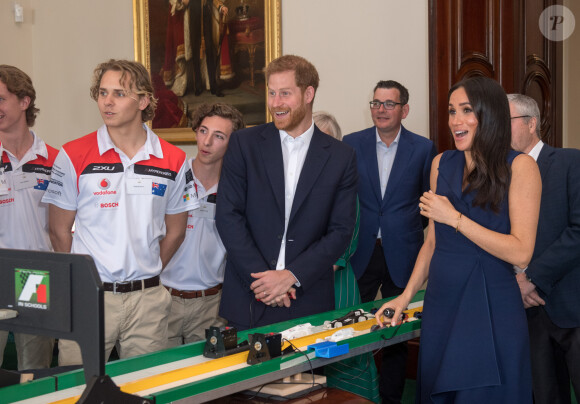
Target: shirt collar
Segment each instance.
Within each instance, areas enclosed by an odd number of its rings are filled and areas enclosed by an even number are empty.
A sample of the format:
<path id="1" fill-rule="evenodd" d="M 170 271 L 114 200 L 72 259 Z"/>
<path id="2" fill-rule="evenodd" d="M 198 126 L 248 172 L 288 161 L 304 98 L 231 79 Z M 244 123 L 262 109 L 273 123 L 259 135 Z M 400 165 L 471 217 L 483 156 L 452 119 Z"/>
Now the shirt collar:
<path id="1" fill-rule="evenodd" d="M 192 175 L 194 180 L 194 182 L 196 185 L 196 190 L 198 194 L 198 198 L 200 199 L 204 198 L 209 195 L 217 193 L 218 189 L 219 182 L 214 185 L 210 189 L 206 190 L 201 182 L 195 175 L 195 173 L 193 169 L 193 164 L 194 158 L 192 158 L 190 163 Z M 202 189 L 204 192 L 200 192 Z"/>
<path id="2" fill-rule="evenodd" d="M 158 158 L 163 158 L 163 154 L 160 142 L 158 137 L 147 125 L 143 124 L 143 128 L 147 131 L 147 138 L 145 143 L 143 147 L 144 152 L 149 155 L 152 155 Z M 106 152 L 111 149 L 115 149 L 117 151 L 115 146 L 108 132 L 106 125 L 103 125 L 98 129 L 97 134 L 97 139 L 99 151 L 99 154 L 102 155 Z"/>
<path id="3" fill-rule="evenodd" d="M 530 151 L 528 154 L 529 155 L 532 157 L 537 161 L 538 158 L 544 143 L 540 140 Z"/>
<path id="4" fill-rule="evenodd" d="M 295 139 L 299 140 L 299 139 L 303 141 L 305 145 L 309 145 L 314 133 L 314 121 L 312 121 L 311 126 L 303 133 L 297 137 Z M 285 142 L 285 139 L 290 138 L 289 140 L 294 140 L 294 139 L 294 138 L 285 131 L 283 130 L 279 130 L 280 138 L 281 142 Z"/>
<path id="5" fill-rule="evenodd" d="M 391 144 L 391 146 L 398 143 L 399 142 L 402 129 L 402 126 L 400 126 L 398 133 L 394 140 Z M 386 147 L 386 145 L 381 139 L 377 128 L 375 126 L 376 142 L 378 144 L 384 144 Z"/>
<path id="6" fill-rule="evenodd" d="M 30 149 L 26 153 L 22 160 L 30 161 L 35 160 L 36 156 L 40 156 L 44 158 L 48 158 L 48 151 L 46 145 L 46 143 L 35 134 L 31 129 L 30 132 L 33 137 L 33 143 Z M 12 154 L 7 150 L 5 150 L 0 141 L 0 160 L 4 152 Z"/>

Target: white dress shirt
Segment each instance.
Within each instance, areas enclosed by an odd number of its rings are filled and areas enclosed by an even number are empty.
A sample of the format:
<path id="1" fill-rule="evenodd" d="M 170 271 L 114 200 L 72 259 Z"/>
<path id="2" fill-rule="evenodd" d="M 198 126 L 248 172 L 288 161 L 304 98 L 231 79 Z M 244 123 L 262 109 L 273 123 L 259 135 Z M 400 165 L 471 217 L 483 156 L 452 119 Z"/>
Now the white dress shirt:
<path id="1" fill-rule="evenodd" d="M 533 157 L 536 162 L 538 158 L 544 143 L 540 140 L 532 149 L 528 154 L 529 156 Z"/>
<path id="2" fill-rule="evenodd" d="M 280 130 L 284 169 L 285 191 L 285 224 L 284 235 L 282 239 L 281 246 L 276 268 L 278 270 L 282 270 L 286 268 L 285 256 L 286 236 L 290 215 L 298 181 L 301 173 L 306 156 L 314 131 L 314 121 L 311 126 L 302 134 L 294 138 L 284 131 Z"/>
<path id="3" fill-rule="evenodd" d="M 382 197 L 384 198 L 386 189 L 396 154 L 401 133 L 401 127 L 393 142 L 388 146 L 383 142 L 379 135 L 378 130 L 376 130 L 376 149 L 379 173 L 381 192 Z M 381 238 L 381 232 L 380 227 L 376 238 Z"/>

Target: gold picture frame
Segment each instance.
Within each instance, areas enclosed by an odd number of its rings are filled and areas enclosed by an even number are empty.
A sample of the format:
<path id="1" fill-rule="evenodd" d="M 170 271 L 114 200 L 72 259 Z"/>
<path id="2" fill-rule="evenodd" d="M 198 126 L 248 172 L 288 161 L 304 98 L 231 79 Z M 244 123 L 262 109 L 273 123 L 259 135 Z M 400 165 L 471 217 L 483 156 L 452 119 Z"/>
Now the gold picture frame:
<path id="1" fill-rule="evenodd" d="M 133 0 L 134 49 L 135 60 L 144 64 L 151 74 L 152 58 L 160 55 L 152 55 L 151 42 L 151 28 L 159 32 L 159 27 L 151 27 L 150 10 L 152 6 L 159 7 L 159 3 L 168 5 L 168 0 Z M 277 57 L 281 56 L 281 0 L 223 0 L 226 5 L 229 3 L 233 5 L 263 1 L 264 16 L 263 23 L 264 36 L 263 53 L 265 57 L 264 66 Z M 195 132 L 188 127 L 176 128 L 164 128 L 154 128 L 155 133 L 164 139 L 174 144 L 196 144 Z M 270 122 L 271 118 L 266 107 L 266 92 L 264 88 L 264 122 Z M 239 12 L 239 7 L 230 7 L 230 13 Z M 216 98 L 216 102 L 223 99 Z M 253 71 L 252 73 L 252 86 L 253 84 Z M 152 127 L 152 122 L 147 123 Z"/>

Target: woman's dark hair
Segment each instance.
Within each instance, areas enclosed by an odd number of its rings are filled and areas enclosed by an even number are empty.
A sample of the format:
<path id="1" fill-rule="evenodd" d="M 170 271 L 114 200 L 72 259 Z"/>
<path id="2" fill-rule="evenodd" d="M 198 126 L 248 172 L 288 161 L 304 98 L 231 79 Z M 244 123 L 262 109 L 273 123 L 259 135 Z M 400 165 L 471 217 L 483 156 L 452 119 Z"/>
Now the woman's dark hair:
<path id="1" fill-rule="evenodd" d="M 511 168 L 507 161 L 507 157 L 511 146 L 511 125 L 509 104 L 505 90 L 494 80 L 486 77 L 478 76 L 462 80 L 453 86 L 449 91 L 448 99 L 455 90 L 462 87 L 465 91 L 476 116 L 478 123 L 471 148 L 471 154 L 473 161 L 473 168 L 468 174 L 466 178 L 467 185 L 466 192 L 477 191 L 472 206 L 490 207 L 492 211 L 498 212 L 501 204 L 507 194 L 511 175 Z"/>

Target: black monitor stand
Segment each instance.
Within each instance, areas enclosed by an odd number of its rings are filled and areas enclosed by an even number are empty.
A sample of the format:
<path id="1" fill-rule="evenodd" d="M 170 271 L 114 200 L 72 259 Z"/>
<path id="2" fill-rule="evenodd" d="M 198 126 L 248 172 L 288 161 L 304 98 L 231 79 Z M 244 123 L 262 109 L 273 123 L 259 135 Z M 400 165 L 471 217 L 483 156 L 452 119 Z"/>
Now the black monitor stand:
<path id="1" fill-rule="evenodd" d="M 123 395 L 123 402 L 131 402 L 132 396 L 141 403 L 150 402 L 146 399 L 122 393 L 105 373 L 104 342 L 104 294 L 101 281 L 92 258 L 86 255 L 7 249 L 0 249 L 0 319 L 0 330 L 8 330 L 19 333 L 51 336 L 56 338 L 74 340 L 80 345 L 87 388 L 79 402 L 92 402 L 91 397 L 98 395 L 98 389 L 106 389 L 106 395 L 111 401 L 116 390 Z"/>

